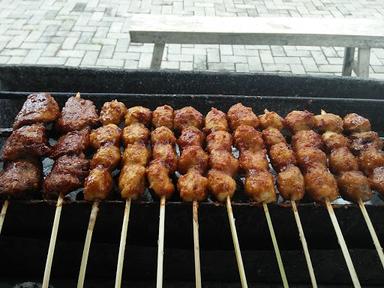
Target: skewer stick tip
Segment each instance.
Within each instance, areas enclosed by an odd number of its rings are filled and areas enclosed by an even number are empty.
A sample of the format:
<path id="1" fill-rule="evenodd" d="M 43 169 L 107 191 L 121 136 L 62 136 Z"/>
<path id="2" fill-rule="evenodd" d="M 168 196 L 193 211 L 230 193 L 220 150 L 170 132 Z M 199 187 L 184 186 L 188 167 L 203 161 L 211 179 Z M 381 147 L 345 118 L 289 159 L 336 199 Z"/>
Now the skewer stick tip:
<path id="1" fill-rule="evenodd" d="M 321 109 L 321 115 L 323 115 L 327 114 L 325 110 Z"/>
<path id="2" fill-rule="evenodd" d="M 77 92 L 76 96 L 74 97 L 77 98 L 79 98 L 77 99 L 81 98 L 80 93 L 81 92 Z"/>

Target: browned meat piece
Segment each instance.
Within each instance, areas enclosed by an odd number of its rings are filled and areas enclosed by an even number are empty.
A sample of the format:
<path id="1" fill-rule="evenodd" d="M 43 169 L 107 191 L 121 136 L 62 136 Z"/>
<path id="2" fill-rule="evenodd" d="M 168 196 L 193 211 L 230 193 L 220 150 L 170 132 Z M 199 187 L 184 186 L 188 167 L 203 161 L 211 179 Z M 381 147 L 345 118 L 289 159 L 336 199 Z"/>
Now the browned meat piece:
<path id="1" fill-rule="evenodd" d="M 329 131 L 337 133 L 342 133 L 343 129 L 343 121 L 341 117 L 337 115 L 330 113 L 327 113 L 323 114 L 314 116 L 314 125 L 317 130 L 321 133 L 323 133 L 327 131 Z"/>
<path id="2" fill-rule="evenodd" d="M 157 107 L 153 112 L 152 124 L 156 127 L 159 127 L 164 126 L 170 129 L 173 129 L 174 111 L 172 107 L 167 105 Z"/>
<path id="3" fill-rule="evenodd" d="M 156 195 L 160 197 L 164 196 L 168 199 L 174 192 L 175 188 L 171 178 L 169 176 L 169 170 L 164 166 L 162 162 L 158 160 L 153 160 L 149 165 L 147 169 L 147 175 L 150 185 L 149 187 L 154 191 Z"/>
<path id="4" fill-rule="evenodd" d="M 198 111 L 194 108 L 190 106 L 180 109 L 175 111 L 174 120 L 174 128 L 177 130 L 181 131 L 186 128 L 192 126 L 201 129 L 203 124 L 203 115 Z"/>
<path id="5" fill-rule="evenodd" d="M 127 114 L 127 109 L 124 103 L 114 100 L 109 102 L 105 102 L 102 107 L 100 113 L 100 122 L 104 125 L 112 124 L 119 125 L 124 119 L 126 112 Z"/>
<path id="6" fill-rule="evenodd" d="M 57 143 L 53 146 L 50 154 L 50 158 L 55 159 L 62 156 L 66 154 L 80 154 L 86 151 L 90 144 L 89 131 L 88 127 L 80 131 L 75 131 L 69 132 L 59 138 Z"/>
<path id="7" fill-rule="evenodd" d="M 122 136 L 125 147 L 129 144 L 140 143 L 147 144 L 150 136 L 150 131 L 143 124 L 139 123 L 136 123 L 131 125 L 124 128 Z"/>
<path id="8" fill-rule="evenodd" d="M 359 169 L 358 162 L 354 155 L 350 152 L 349 148 L 345 147 L 341 147 L 333 150 L 332 151 L 329 156 L 329 167 L 332 173 L 339 174 L 343 172 L 350 171 L 358 170 Z"/>
<path id="9" fill-rule="evenodd" d="M 229 152 L 225 150 L 214 150 L 210 153 L 209 158 L 209 164 L 211 169 L 214 169 L 219 170 L 231 176 L 234 176 L 237 172 L 239 165 L 238 160 Z"/>
<path id="10" fill-rule="evenodd" d="M 172 145 L 168 144 L 155 144 L 152 148 L 152 155 L 153 159 L 157 159 L 161 161 L 170 172 L 171 173 L 175 172 L 178 164 L 177 163 L 177 156 L 175 151 Z"/>
<path id="11" fill-rule="evenodd" d="M 23 197 L 27 194 L 37 192 L 40 190 L 42 182 L 42 166 L 39 161 L 31 160 L 17 160 L 15 161 L 6 163 L 4 166 L 4 170 L 0 172 L 0 194 L 6 194 L 12 197 L 18 198 Z"/>
<path id="12" fill-rule="evenodd" d="M 294 154 L 292 150 L 284 143 L 274 144 L 270 149 L 269 154 L 270 154 L 271 162 L 275 170 L 279 172 L 285 170 L 288 166 L 295 165 L 296 165 L 296 159 Z"/>
<path id="13" fill-rule="evenodd" d="M 361 199 L 363 201 L 368 201 L 372 197 L 372 193 L 369 182 L 367 177 L 363 175 L 363 173 L 359 171 L 348 171 L 341 174 L 337 179 L 337 181 L 340 193 L 342 196 L 344 198 L 351 201 L 357 202 Z"/>
<path id="14" fill-rule="evenodd" d="M 294 135 L 293 135 L 291 143 L 294 150 L 297 151 L 307 147 L 317 148 L 318 149 L 322 149 L 323 145 L 321 136 L 312 130 L 304 130 L 298 132 Z"/>
<path id="15" fill-rule="evenodd" d="M 205 126 L 204 131 L 208 134 L 217 131 L 228 131 L 228 124 L 227 117 L 225 113 L 215 108 L 211 108 L 211 111 L 206 115 L 205 122 Z"/>
<path id="16" fill-rule="evenodd" d="M 366 150 L 362 151 L 358 159 L 359 166 L 362 172 L 363 171 L 366 175 L 370 175 L 373 171 L 374 169 L 379 167 L 384 166 L 384 152 L 378 150 L 374 148 L 369 148 Z"/>
<path id="17" fill-rule="evenodd" d="M 207 170 L 208 162 L 208 156 L 206 152 L 199 146 L 187 146 L 183 151 L 179 159 L 178 160 L 178 170 L 181 174 L 185 174 L 189 169 L 195 169 L 199 171 L 202 173 Z"/>
<path id="18" fill-rule="evenodd" d="M 338 190 L 337 181 L 331 173 L 324 169 L 312 169 L 304 175 L 306 191 L 314 201 L 323 203 L 327 200 L 331 201 L 335 200 L 338 196 Z"/>
<path id="19" fill-rule="evenodd" d="M 198 128 L 191 126 L 183 129 L 179 138 L 177 141 L 177 143 L 181 149 L 184 149 L 189 146 L 202 146 L 202 145 L 204 141 L 204 133 L 199 130 Z"/>
<path id="20" fill-rule="evenodd" d="M 290 130 L 292 134 L 294 134 L 302 130 L 311 130 L 314 126 L 314 117 L 313 113 L 310 112 L 305 110 L 306 111 L 299 111 L 295 110 L 291 112 L 285 117 L 284 122 L 285 126 Z"/>
<path id="21" fill-rule="evenodd" d="M 160 126 L 151 132 L 151 141 L 152 145 L 157 144 L 175 144 L 176 140 L 176 139 L 172 131 L 168 128 L 164 126 Z"/>
<path id="22" fill-rule="evenodd" d="M 76 130 L 80 130 L 87 127 L 91 127 L 95 126 L 98 122 L 98 117 L 96 108 L 92 101 L 83 99 L 79 97 L 70 97 L 65 104 L 62 110 L 61 117 L 57 120 L 56 125 L 56 129 L 62 133 L 65 133 Z"/>
<path id="23" fill-rule="evenodd" d="M 16 130 L 14 130 L 5 143 L 3 147 L 3 159 L 9 161 L 19 159 L 25 157 L 39 157 L 47 155 L 50 151 L 50 147 L 48 145 L 48 140 L 45 134 L 45 129 L 44 125 L 40 124 L 33 124 L 29 126 L 24 126 Z"/>
<path id="24" fill-rule="evenodd" d="M 268 160 L 267 160 L 266 156 L 266 152 L 265 149 L 254 152 L 246 150 L 241 153 L 239 159 L 239 165 L 242 170 L 246 172 L 246 171 L 253 170 L 268 170 L 269 166 Z"/>
<path id="25" fill-rule="evenodd" d="M 90 171 L 89 176 L 85 180 L 84 189 L 83 194 L 84 192 L 84 199 L 88 201 L 105 200 L 110 194 L 112 190 L 113 186 L 113 181 L 112 177 L 110 173 L 106 168 L 98 167 Z"/>
<path id="26" fill-rule="evenodd" d="M 299 165 L 304 171 L 308 172 L 313 169 L 326 169 L 327 165 L 327 158 L 325 153 L 319 149 L 310 147 L 304 147 L 296 152 L 296 155 L 297 161 Z"/>
<path id="27" fill-rule="evenodd" d="M 341 134 L 333 132 L 324 132 L 326 133 L 322 134 L 322 139 L 328 152 L 329 152 L 335 149 L 343 147 L 350 147 L 350 143 L 349 139 Z"/>
<path id="28" fill-rule="evenodd" d="M 225 131 L 216 131 L 209 134 L 206 139 L 207 143 L 207 149 L 210 153 L 214 150 L 224 150 L 230 152 L 232 149 L 232 135 L 229 133 Z"/>
<path id="29" fill-rule="evenodd" d="M 284 126 L 283 121 L 284 120 L 280 115 L 275 112 L 271 111 L 265 111 L 265 113 L 259 116 L 260 124 L 261 128 L 264 129 L 270 128 L 274 128 L 280 131 L 281 130 L 282 130 Z"/>
<path id="30" fill-rule="evenodd" d="M 353 133 L 350 137 L 351 141 L 352 141 L 351 145 L 351 149 L 354 154 L 357 155 L 362 151 L 367 149 L 369 148 L 373 148 L 381 150 L 383 147 L 383 142 L 379 137 L 377 133 L 372 131 L 367 132 Z"/>
<path id="31" fill-rule="evenodd" d="M 60 110 L 58 105 L 54 98 L 50 94 L 46 93 L 35 93 L 28 96 L 26 101 L 24 103 L 22 108 L 16 117 L 14 122 L 13 129 L 16 129 L 22 126 L 37 123 L 46 123 L 55 121 L 60 115 Z"/>
<path id="32" fill-rule="evenodd" d="M 91 146 L 95 149 L 97 149 L 104 145 L 108 143 L 118 146 L 120 145 L 121 135 L 122 134 L 121 130 L 117 125 L 113 124 L 107 124 L 109 125 L 102 126 L 94 130 L 90 133 L 90 142 Z"/>
<path id="33" fill-rule="evenodd" d="M 377 191 L 382 195 L 384 195 L 384 166 L 380 166 L 382 167 L 375 168 L 369 178 L 370 183 L 373 189 Z"/>
<path id="34" fill-rule="evenodd" d="M 120 173 L 118 186 L 121 194 L 121 197 L 125 199 L 131 198 L 136 199 L 143 194 L 145 189 L 146 183 L 146 176 L 145 178 L 146 171 L 145 167 L 135 164 L 133 165 L 124 165 Z"/>
<path id="35" fill-rule="evenodd" d="M 56 160 L 52 169 L 52 170 L 45 179 L 43 187 L 44 189 L 44 194 L 46 198 L 57 198 L 59 194 L 65 195 L 83 186 L 84 179 L 86 178 L 89 172 L 89 161 L 83 157 L 84 155 L 79 156 L 77 155 L 64 155 Z"/>
<path id="36" fill-rule="evenodd" d="M 256 128 L 259 126 L 259 120 L 257 116 L 253 111 L 251 107 L 244 106 L 242 103 L 238 103 L 232 106 L 231 106 L 227 113 L 229 121 L 232 131 L 234 131 L 241 125 L 247 125 Z"/>
<path id="37" fill-rule="evenodd" d="M 246 193 L 248 194 L 252 201 L 259 203 L 269 203 L 276 202 L 276 195 L 273 176 L 270 172 L 266 171 L 258 171 L 252 170 L 246 178 L 244 188 Z"/>
<path id="38" fill-rule="evenodd" d="M 120 148 L 111 144 L 106 144 L 98 149 L 94 155 L 90 163 L 92 169 L 97 168 L 95 167 L 100 166 L 104 168 L 109 170 L 111 172 L 116 168 L 119 166 L 120 161 L 121 157 Z"/>
<path id="39" fill-rule="evenodd" d="M 236 130 L 234 134 L 234 139 L 236 147 L 242 152 L 243 151 L 247 150 L 255 152 L 264 149 L 264 142 L 261 133 L 254 128 L 250 126 L 246 125 L 240 125 Z"/>
<path id="40" fill-rule="evenodd" d="M 281 195 L 284 199 L 289 200 L 297 201 L 302 199 L 305 193 L 305 187 L 304 178 L 298 167 L 294 166 L 291 166 L 278 174 L 277 181 L 278 189 Z"/>
<path id="41" fill-rule="evenodd" d="M 150 124 L 152 119 L 152 112 L 147 108 L 140 106 L 136 106 L 128 109 L 126 114 L 125 117 L 125 126 L 127 126 L 131 125 L 135 123 L 140 123 L 146 126 Z"/>
<path id="42" fill-rule="evenodd" d="M 198 170 L 191 169 L 185 174 L 179 177 L 177 185 L 178 190 L 183 201 L 203 201 L 206 197 L 208 185 L 208 179 L 200 174 Z"/>
<path id="43" fill-rule="evenodd" d="M 284 137 L 279 130 L 273 127 L 269 127 L 271 128 L 267 128 L 262 131 L 262 134 L 265 144 L 269 147 L 276 144 L 281 143 L 286 143 L 286 141 Z"/>
<path id="44" fill-rule="evenodd" d="M 214 196 L 215 196 L 218 201 L 224 202 L 228 196 L 231 198 L 236 190 L 236 183 L 234 179 L 230 176 L 221 171 L 212 169 L 208 172 L 208 181 L 209 189 Z"/>
<path id="45" fill-rule="evenodd" d="M 137 164 L 142 166 L 146 166 L 149 161 L 151 155 L 150 151 L 145 145 L 135 143 L 137 144 L 128 144 L 125 149 L 124 151 L 123 158 L 123 165 L 133 164 Z"/>
<path id="46" fill-rule="evenodd" d="M 345 116 L 343 120 L 344 124 L 344 130 L 351 133 L 360 132 L 367 132 L 371 130 L 371 125 L 368 119 L 365 118 L 355 113 L 350 113 Z"/>

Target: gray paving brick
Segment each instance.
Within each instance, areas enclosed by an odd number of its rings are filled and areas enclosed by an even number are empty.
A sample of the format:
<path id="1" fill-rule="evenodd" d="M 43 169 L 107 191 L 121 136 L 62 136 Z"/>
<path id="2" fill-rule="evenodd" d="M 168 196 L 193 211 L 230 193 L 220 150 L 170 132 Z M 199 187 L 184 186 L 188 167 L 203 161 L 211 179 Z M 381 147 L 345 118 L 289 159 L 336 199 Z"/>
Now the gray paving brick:
<path id="1" fill-rule="evenodd" d="M 78 41 L 79 39 L 80 38 L 73 37 L 69 37 L 65 39 L 62 45 L 62 49 L 73 49 Z"/>
<path id="2" fill-rule="evenodd" d="M 36 64 L 40 56 L 42 55 L 43 51 L 44 50 L 30 50 L 26 56 L 23 60 L 23 64 Z"/>
<path id="3" fill-rule="evenodd" d="M 259 56 L 260 54 L 261 62 L 264 64 L 272 64 L 274 63 L 274 59 L 271 53 L 272 52 L 265 50 L 267 51 L 260 51 Z"/>
<path id="4" fill-rule="evenodd" d="M 62 65 L 66 63 L 67 58 L 61 57 L 62 58 L 56 57 L 40 57 L 37 62 L 37 64 L 48 65 Z"/>
<path id="5" fill-rule="evenodd" d="M 86 51 L 85 56 L 84 56 L 82 61 L 81 64 L 82 65 L 86 66 L 95 65 L 98 57 L 99 53 L 98 51 Z"/>
<path id="6" fill-rule="evenodd" d="M 115 67 L 123 67 L 124 65 L 124 60 L 118 59 L 114 59 L 98 58 L 97 62 L 96 60 L 96 65 L 98 66 Z"/>

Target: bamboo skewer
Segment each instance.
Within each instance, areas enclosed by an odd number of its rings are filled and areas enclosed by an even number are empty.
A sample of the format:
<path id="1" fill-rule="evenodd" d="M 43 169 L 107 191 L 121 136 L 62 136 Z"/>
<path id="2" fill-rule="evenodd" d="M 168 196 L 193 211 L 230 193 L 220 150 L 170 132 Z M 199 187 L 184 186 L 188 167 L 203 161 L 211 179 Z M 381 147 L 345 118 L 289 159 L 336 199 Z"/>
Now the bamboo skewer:
<path id="1" fill-rule="evenodd" d="M 267 221 L 271 237 L 275 252 L 276 258 L 280 272 L 283 284 L 283 287 L 289 287 L 288 282 L 285 271 L 280 252 L 275 234 L 271 218 L 269 212 L 268 205 L 265 203 L 263 203 L 263 206 Z"/>
<path id="2" fill-rule="evenodd" d="M 200 257 L 199 233 L 198 210 L 198 203 L 197 201 L 193 201 L 193 228 L 194 248 L 194 252 L 195 272 L 195 286 L 196 288 L 200 288 L 202 287 L 201 278 Z"/>
<path id="3" fill-rule="evenodd" d="M 157 279 L 156 286 L 157 288 L 161 288 L 163 285 L 163 270 L 164 250 L 164 236 L 165 216 L 165 208 L 166 200 L 165 196 L 162 196 L 160 201 L 160 205 L 159 226 L 158 244 L 157 271 Z"/>
<path id="4" fill-rule="evenodd" d="M 78 279 L 77 288 L 82 288 L 84 285 L 85 275 L 86 271 L 89 252 L 93 233 L 94 227 L 96 222 L 97 216 L 99 209 L 98 207 L 100 202 L 96 201 L 93 203 L 91 212 L 86 236 L 85 241 L 82 257 L 79 275 Z"/>
<path id="5" fill-rule="evenodd" d="M 5 219 L 6 214 L 9 204 L 9 200 L 5 200 L 2 207 L 0 214 L 0 235 L 2 230 L 2 229 Z"/>
<path id="6" fill-rule="evenodd" d="M 293 200 L 291 200 L 292 209 L 294 214 L 295 219 L 299 233 L 299 236 L 302 244 L 305 257 L 307 264 L 308 269 L 312 287 L 314 288 L 318 287 L 311 259 L 309 252 L 309 251 L 305 236 L 302 226 L 300 218 L 300 216 L 297 209 L 296 202 Z"/>
<path id="7" fill-rule="evenodd" d="M 340 246 L 345 260 L 353 283 L 354 287 L 361 287 L 359 281 L 358 277 L 353 264 L 346 244 L 339 225 L 335 214 L 332 206 L 329 200 L 326 200 L 325 204 L 331 219 L 334 228 L 338 239 L 338 242 Z"/>
<path id="8" fill-rule="evenodd" d="M 383 248 L 382 248 L 374 228 L 368 213 L 364 204 L 362 200 L 360 199 L 358 202 L 360 208 L 370 233 L 376 249 L 380 259 L 381 263 L 384 269 L 384 259 Z"/>
<path id="9" fill-rule="evenodd" d="M 246 288 L 248 287 L 244 266 L 243 264 L 241 252 L 238 238 L 235 224 L 235 220 L 233 214 L 232 206 L 230 197 L 228 195 L 226 203 L 228 217 L 232 236 L 234 247 L 237 263 L 240 276 L 241 284 L 242 288 Z"/>
<path id="10" fill-rule="evenodd" d="M 53 225 L 51 235 L 49 246 L 46 263 L 45 268 L 43 281 L 42 288 L 48 288 L 49 286 L 50 277 L 52 265 L 57 236 L 59 225 L 62 208 L 63 200 L 63 196 L 64 195 L 60 194 L 57 201 Z"/>
<path id="11" fill-rule="evenodd" d="M 121 233 L 118 258 L 116 275 L 115 282 L 115 288 L 120 288 L 121 286 L 122 279 L 122 275 L 124 260 L 125 251 L 127 234 L 128 229 L 130 210 L 131 204 L 131 200 L 132 199 L 128 198 L 125 203 L 124 215 Z"/>

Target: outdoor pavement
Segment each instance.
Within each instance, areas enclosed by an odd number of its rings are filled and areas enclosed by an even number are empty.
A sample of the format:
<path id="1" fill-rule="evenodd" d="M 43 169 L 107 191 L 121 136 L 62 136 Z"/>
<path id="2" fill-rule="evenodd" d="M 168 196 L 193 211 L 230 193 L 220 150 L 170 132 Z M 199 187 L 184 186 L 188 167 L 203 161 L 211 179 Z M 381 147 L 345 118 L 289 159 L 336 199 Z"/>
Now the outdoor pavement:
<path id="1" fill-rule="evenodd" d="M 17 0 L 0 0 L 0 64 L 31 64 L 91 67 L 107 67 L 137 69 L 149 69 L 153 44 L 130 44 L 128 16 L 133 13 L 175 15 L 264 17 L 268 16 L 299 17 L 366 18 L 383 20 L 384 16 L 384 0 L 378 0 L 205 0 L 67 0 L 31 0 L 27 1 Z M 321 47 L 203 45 L 167 45 L 162 64 L 162 69 L 254 72 L 279 72 L 301 74 L 340 74 L 342 64 L 343 48 Z M 373 49 L 371 55 L 370 77 L 384 79 L 384 49 Z"/>

